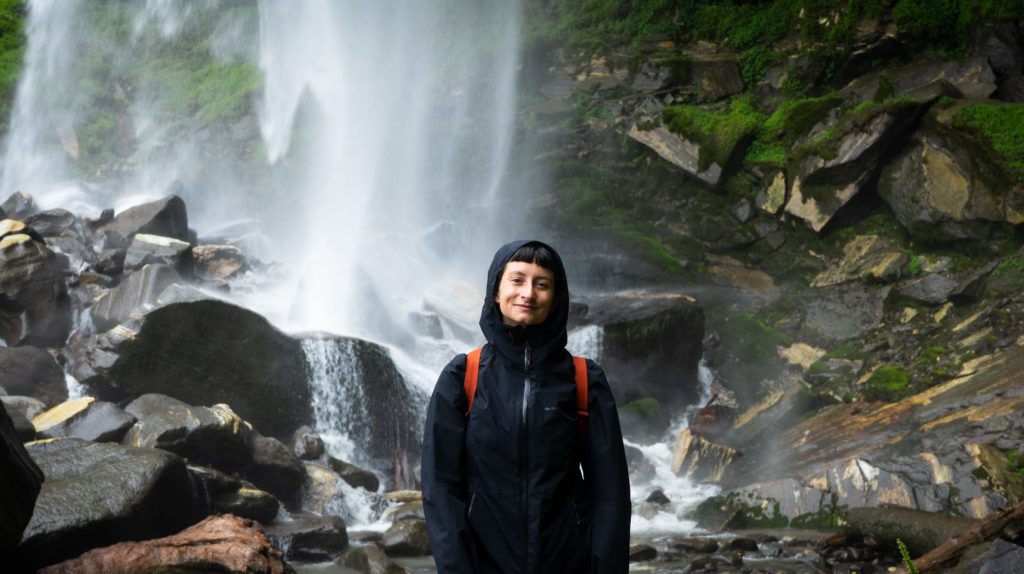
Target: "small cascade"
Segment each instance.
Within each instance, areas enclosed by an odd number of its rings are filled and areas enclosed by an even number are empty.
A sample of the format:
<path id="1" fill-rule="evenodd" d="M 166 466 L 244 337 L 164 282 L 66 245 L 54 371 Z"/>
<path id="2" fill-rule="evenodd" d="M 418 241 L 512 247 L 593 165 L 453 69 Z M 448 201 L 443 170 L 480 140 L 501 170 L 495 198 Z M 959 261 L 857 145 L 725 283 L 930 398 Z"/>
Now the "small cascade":
<path id="1" fill-rule="evenodd" d="M 699 365 L 699 400 L 671 425 L 668 434 L 659 442 L 647 445 L 624 441 L 627 446 L 637 448 L 656 471 L 650 482 L 639 484 L 634 481 L 631 485 L 631 499 L 635 508 L 644 502 L 654 488 L 660 488 L 671 502 L 667 506 L 647 514 L 634 512 L 631 524 L 631 534 L 645 537 L 686 534 L 699 530 L 695 522 L 684 517 L 702 501 L 719 493 L 720 489 L 714 485 L 694 483 L 687 478 L 678 476 L 672 471 L 676 437 L 688 426 L 691 415 L 704 406 L 710 400 L 714 374 L 702 359 Z"/>
<path id="2" fill-rule="evenodd" d="M 369 407 L 360 381 L 361 371 L 351 341 L 342 339 L 305 339 L 302 344 L 310 370 L 310 385 L 313 391 L 313 404 L 316 430 L 322 437 L 329 453 L 337 458 L 351 462 L 358 457 L 358 439 L 359 431 L 365 432 L 369 417 Z"/>

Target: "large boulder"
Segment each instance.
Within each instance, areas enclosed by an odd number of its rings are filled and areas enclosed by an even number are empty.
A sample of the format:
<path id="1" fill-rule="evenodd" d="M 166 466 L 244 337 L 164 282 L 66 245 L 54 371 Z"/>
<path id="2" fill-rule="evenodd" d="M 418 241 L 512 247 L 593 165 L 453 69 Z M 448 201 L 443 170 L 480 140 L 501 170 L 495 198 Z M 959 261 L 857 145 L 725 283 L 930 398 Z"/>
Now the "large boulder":
<path id="1" fill-rule="evenodd" d="M 246 270 L 248 266 L 244 253 L 237 247 L 230 245 L 200 245 L 192 248 L 192 275 L 199 279 L 213 281 L 228 279 L 238 276 Z"/>
<path id="2" fill-rule="evenodd" d="M 307 476 L 304 464 L 280 441 L 268 437 L 256 436 L 253 441 L 253 458 L 251 463 L 244 471 L 245 477 L 261 488 L 273 494 L 284 503 L 289 510 L 296 510 L 302 507 L 303 489 Z"/>
<path id="3" fill-rule="evenodd" d="M 108 242 L 116 246 L 127 246 L 135 236 L 140 233 L 168 237 L 184 241 L 189 241 L 187 210 L 184 201 L 175 194 L 159 200 L 131 207 L 117 214 L 112 221 L 98 230 L 108 238 Z"/>
<path id="4" fill-rule="evenodd" d="M 365 460 L 359 461 L 379 469 L 390 469 L 395 465 L 396 453 L 405 453 L 417 458 L 420 450 L 420 413 L 416 405 L 423 404 L 425 397 L 421 389 L 408 383 L 397 369 L 385 347 L 360 339 L 318 334 L 304 336 L 302 342 L 309 362 L 311 390 L 316 407 L 318 420 L 326 421 L 329 428 L 335 429 L 353 443 L 360 445 Z"/>
<path id="5" fill-rule="evenodd" d="M 172 268 L 162 264 L 147 264 L 130 275 L 115 288 L 102 295 L 91 307 L 91 314 L 96 332 L 104 332 L 125 321 L 134 313 L 144 314 L 157 306 L 158 299 L 165 289 L 181 279 L 180 275 Z"/>
<path id="6" fill-rule="evenodd" d="M 232 476 L 212 468 L 189 465 L 188 470 L 195 486 L 195 504 L 198 515 L 203 516 L 215 514 L 231 514 L 255 520 L 263 524 L 270 524 L 276 517 L 279 511 L 279 501 L 272 495 Z"/>
<path id="7" fill-rule="evenodd" d="M 908 256 L 884 237 L 876 235 L 855 236 L 843 249 L 844 254 L 841 261 L 816 276 L 811 283 L 812 287 L 830 286 L 860 280 L 866 280 L 872 282 L 890 282 L 899 279 L 903 267 L 907 262 Z"/>
<path id="8" fill-rule="evenodd" d="M 184 462 L 174 454 L 155 449 L 130 448 L 108 443 L 90 443 L 76 438 L 28 444 L 28 451 L 46 477 L 32 516 L 16 554 L 20 562 L 33 569 L 56 563 L 81 554 L 87 550 L 127 540 L 143 540 L 175 533 L 190 524 L 192 517 L 192 489 Z"/>
<path id="9" fill-rule="evenodd" d="M 125 542 L 90 551 L 78 557 L 41 570 L 45 574 L 75 574 L 83 572 L 102 572 L 112 574 L 154 574 L 170 572 L 237 572 L 271 574 L 294 574 L 294 569 L 286 562 L 281 552 L 272 545 L 259 526 L 251 520 L 229 515 L 213 516 L 172 536 L 140 542 Z"/>
<path id="10" fill-rule="evenodd" d="M 231 472 L 245 468 L 253 462 L 253 446 L 255 438 L 251 427 L 237 415 L 225 404 L 217 404 L 210 407 L 192 406 L 171 397 L 150 392 L 129 403 L 124 410 L 139 420 L 128 431 L 123 440 L 124 445 L 135 447 L 160 448 L 177 454 L 192 462 Z"/>
<path id="11" fill-rule="evenodd" d="M 127 250 L 122 269 L 126 272 L 131 272 L 149 264 L 162 264 L 172 268 L 183 274 L 188 274 L 191 270 L 191 246 L 187 241 L 183 241 L 173 238 L 156 235 L 139 233 L 135 235 Z"/>
<path id="12" fill-rule="evenodd" d="M 888 103 L 871 104 L 850 109 L 838 117 L 816 136 L 807 138 L 788 155 L 787 179 L 791 182 L 790 197 L 785 207 L 786 212 L 804 220 L 814 231 L 821 231 L 837 213 L 874 180 L 883 161 L 888 159 L 890 153 L 900 145 L 915 126 L 927 106 L 910 99 Z"/>
<path id="13" fill-rule="evenodd" d="M 21 228 L 12 220 L 4 220 L 0 225 L 0 290 L 14 305 L 4 305 L 13 309 L 16 305 L 22 311 L 23 323 L 4 330 L 0 335 L 8 346 L 23 344 L 42 346 L 62 346 L 69 333 L 71 326 L 71 306 L 63 275 L 63 267 L 58 257 L 40 240 L 34 239 L 28 228 Z"/>
<path id="14" fill-rule="evenodd" d="M 973 57 L 966 59 L 951 61 L 926 61 L 912 64 L 899 68 L 868 74 L 854 80 L 842 89 L 841 93 L 846 100 L 854 103 L 870 100 L 886 90 L 879 89 L 888 85 L 888 89 L 896 95 L 908 93 L 922 88 L 937 81 L 947 81 L 968 99 L 988 98 L 997 88 L 995 74 L 985 57 Z"/>
<path id="15" fill-rule="evenodd" d="M 33 197 L 28 193 L 19 190 L 10 195 L 0 206 L 0 211 L 4 212 L 6 217 L 17 218 L 26 218 L 38 212 L 38 207 Z"/>
<path id="16" fill-rule="evenodd" d="M 589 311 L 582 323 L 602 327 L 598 357 L 590 357 L 600 362 L 615 390 L 617 402 L 622 405 L 640 398 L 655 398 L 668 413 L 696 401 L 698 390 L 698 370 L 704 334 L 704 311 L 692 298 L 677 294 L 657 294 L 641 292 L 628 292 L 612 297 L 588 301 Z"/>
<path id="17" fill-rule="evenodd" d="M 696 482 L 716 482 L 720 481 L 727 467 L 740 453 L 729 446 L 715 442 L 687 428 L 680 431 L 676 441 L 672 469 L 676 475 L 685 477 Z"/>
<path id="18" fill-rule="evenodd" d="M 44 237 L 47 245 L 52 249 L 70 258 L 72 269 L 78 271 L 84 269 L 86 265 L 96 259 L 96 253 L 93 243 L 93 235 L 82 220 L 69 211 L 60 208 L 47 210 L 26 218 L 25 223 Z"/>
<path id="19" fill-rule="evenodd" d="M 648 147 L 654 151 L 661 157 L 701 181 L 711 186 L 717 186 L 723 176 L 723 166 L 713 161 L 706 166 L 701 165 L 700 160 L 702 149 L 699 143 L 672 132 L 664 126 L 660 126 L 649 129 L 642 129 L 635 124 L 629 130 L 628 137 Z"/>
<path id="20" fill-rule="evenodd" d="M 999 156 L 984 139 L 967 130 L 955 128 L 953 124 L 961 106 L 929 113 L 921 128 L 897 157 L 883 168 L 878 183 L 879 194 L 889 205 L 900 222 L 914 237 L 928 241 L 949 241 L 987 238 L 994 224 L 1024 222 L 1024 208 L 1012 183 L 1013 179 L 1000 164 Z"/>
<path id="21" fill-rule="evenodd" d="M 368 545 L 355 547 L 349 550 L 344 557 L 344 565 L 363 574 L 406 574 L 407 570 L 390 560 L 386 553 L 373 543 Z"/>
<path id="22" fill-rule="evenodd" d="M 306 361 L 300 343 L 279 331 L 260 315 L 222 301 L 200 300 L 163 306 L 104 334 L 75 340 L 71 346 L 72 374 L 103 400 L 119 401 L 148 393 L 168 394 L 188 404 L 208 405 L 225 403 L 264 435 L 287 438 L 300 425 L 312 422 L 312 398 L 307 382 Z"/>
<path id="23" fill-rule="evenodd" d="M 380 485 L 379 478 L 372 472 L 342 460 L 327 455 L 328 465 L 348 484 L 354 488 L 362 488 L 370 492 L 376 492 Z"/>
<path id="24" fill-rule="evenodd" d="M 13 395 L 28 396 L 39 400 L 48 405 L 56 405 L 67 399 L 68 395 L 64 372 L 49 353 L 36 347 L 24 346 L 9 348 L 0 348 L 0 380 L 7 392 Z"/>
<path id="25" fill-rule="evenodd" d="M 431 547 L 427 531 L 427 526 L 425 520 L 419 519 L 409 519 L 396 522 L 383 534 L 382 543 L 388 555 L 400 557 L 405 556 L 427 556 L 431 554 Z"/>
<path id="26" fill-rule="evenodd" d="M 43 473 L 30 456 L 23 445 L 5 408 L 0 407 L 0 465 L 4 470 L 0 478 L 0 551 L 5 555 L 17 545 L 33 513 L 34 505 L 44 477 Z"/>
<path id="27" fill-rule="evenodd" d="M 858 284 L 850 284 L 815 288 L 809 292 L 802 306 L 804 325 L 829 340 L 845 340 L 859 336 L 878 327 L 882 323 L 885 303 L 892 286 L 874 286 Z"/>

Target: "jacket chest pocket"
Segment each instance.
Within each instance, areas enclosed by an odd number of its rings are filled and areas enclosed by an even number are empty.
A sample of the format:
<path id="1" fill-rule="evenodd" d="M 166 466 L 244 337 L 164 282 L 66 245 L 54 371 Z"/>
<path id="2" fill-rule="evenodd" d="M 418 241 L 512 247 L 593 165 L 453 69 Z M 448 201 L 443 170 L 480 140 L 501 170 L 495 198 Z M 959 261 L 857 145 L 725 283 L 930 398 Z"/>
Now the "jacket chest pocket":
<path id="1" fill-rule="evenodd" d="M 533 433 L 537 453 L 549 468 L 557 468 L 571 465 L 574 459 L 573 454 L 579 427 L 578 417 L 575 410 L 571 410 L 563 404 L 553 403 L 543 404 L 540 416 L 540 432 Z"/>

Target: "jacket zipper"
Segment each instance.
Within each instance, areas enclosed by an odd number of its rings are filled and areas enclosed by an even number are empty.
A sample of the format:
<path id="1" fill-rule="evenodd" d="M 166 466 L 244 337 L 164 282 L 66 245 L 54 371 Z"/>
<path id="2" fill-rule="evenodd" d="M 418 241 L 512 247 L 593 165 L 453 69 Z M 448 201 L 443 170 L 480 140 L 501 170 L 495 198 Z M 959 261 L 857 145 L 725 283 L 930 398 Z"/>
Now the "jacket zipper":
<path id="1" fill-rule="evenodd" d="M 532 350 L 527 342 L 524 349 L 524 364 L 526 372 L 522 403 L 521 440 L 523 455 L 521 461 L 521 489 L 522 493 L 521 508 L 522 550 L 522 557 L 523 561 L 522 572 L 527 572 L 528 566 L 528 511 L 529 507 L 528 500 L 528 486 L 529 474 L 528 453 L 529 436 L 528 421 L 528 405 L 531 386 L 531 356 Z"/>
<path id="2" fill-rule="evenodd" d="M 468 518 L 471 514 L 476 497 L 476 493 L 474 492 L 471 497 L 467 511 L 467 516 Z"/>

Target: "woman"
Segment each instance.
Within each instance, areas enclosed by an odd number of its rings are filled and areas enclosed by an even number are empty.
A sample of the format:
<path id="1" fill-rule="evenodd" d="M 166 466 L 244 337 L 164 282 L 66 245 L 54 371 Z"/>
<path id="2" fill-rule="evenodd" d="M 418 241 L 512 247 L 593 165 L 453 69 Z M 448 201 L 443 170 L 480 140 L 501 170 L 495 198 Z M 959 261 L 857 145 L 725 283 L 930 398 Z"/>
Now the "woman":
<path id="1" fill-rule="evenodd" d="M 438 573 L 619 573 L 627 571 L 630 511 L 628 475 L 614 399 L 601 368 L 587 360 L 585 424 L 578 423 L 577 392 L 572 358 L 566 350 L 569 295 L 563 263 L 553 249 L 538 241 L 516 241 L 500 248 L 490 266 L 480 324 L 487 341 L 480 355 L 476 390 L 471 403 L 466 391 L 467 355 L 457 355 L 441 373 L 428 408 L 422 458 L 422 498 Z"/>

